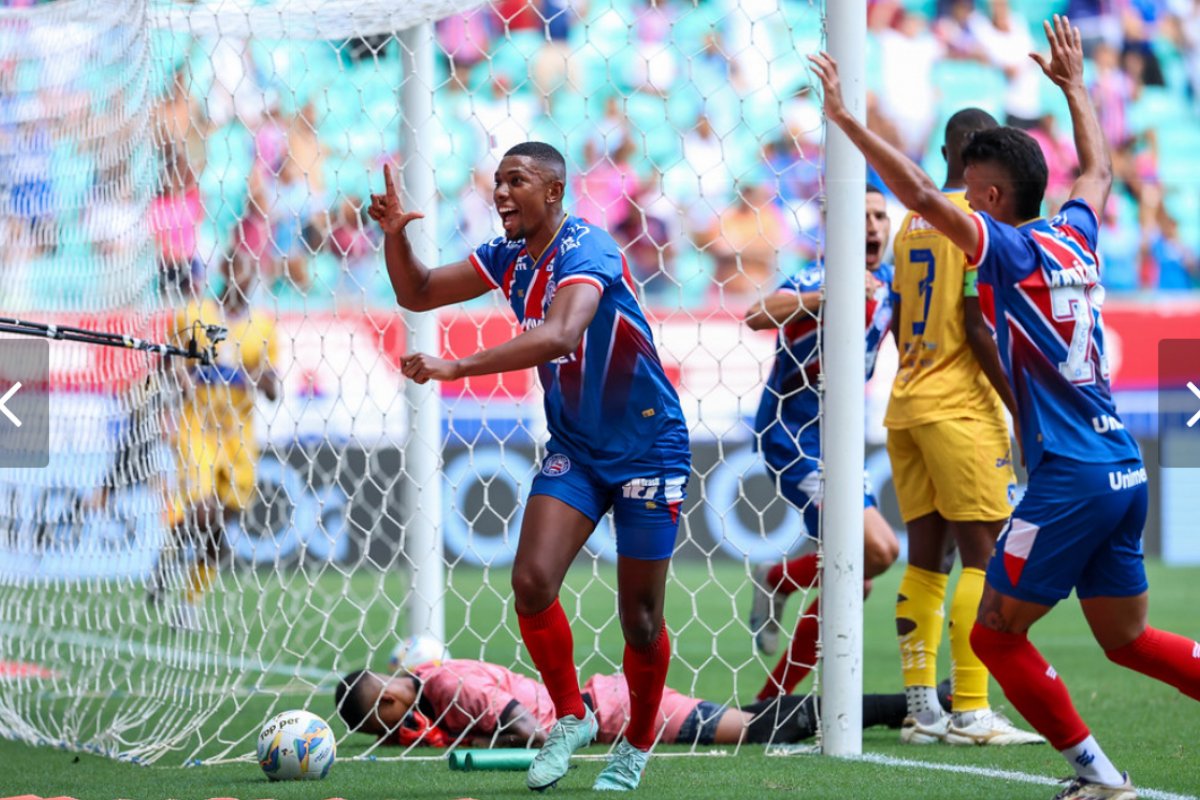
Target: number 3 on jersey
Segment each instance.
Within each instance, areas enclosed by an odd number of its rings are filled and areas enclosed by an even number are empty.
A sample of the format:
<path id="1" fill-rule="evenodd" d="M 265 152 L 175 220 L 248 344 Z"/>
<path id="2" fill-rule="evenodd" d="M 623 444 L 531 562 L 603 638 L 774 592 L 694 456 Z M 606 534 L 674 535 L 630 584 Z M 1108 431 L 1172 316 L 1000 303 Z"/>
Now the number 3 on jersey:
<path id="1" fill-rule="evenodd" d="M 917 336 L 923 335 L 928 317 L 936 271 L 936 266 L 933 252 L 928 249 L 916 249 L 911 251 L 910 258 L 913 264 L 927 264 L 926 276 L 917 285 L 922 298 L 922 311 L 920 321 L 912 322 L 912 335 Z"/>

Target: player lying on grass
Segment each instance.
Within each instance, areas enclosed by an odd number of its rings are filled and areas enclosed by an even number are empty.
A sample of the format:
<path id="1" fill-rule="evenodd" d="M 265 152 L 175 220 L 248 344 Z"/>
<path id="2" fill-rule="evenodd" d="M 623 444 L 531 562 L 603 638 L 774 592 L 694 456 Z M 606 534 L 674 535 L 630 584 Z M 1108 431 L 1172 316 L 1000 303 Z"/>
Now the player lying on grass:
<path id="1" fill-rule="evenodd" d="M 394 676 L 365 670 L 347 674 L 335 689 L 336 709 L 350 730 L 377 736 L 390 744 L 444 746 L 462 742 L 471 746 L 541 747 L 556 722 L 555 708 L 547 688 L 536 680 L 491 663 L 474 660 L 456 659 L 418 665 Z M 794 743 L 813 737 L 818 729 L 814 697 L 786 696 L 736 709 L 686 696 L 666 687 L 652 731 L 657 742 L 679 744 Z M 583 700 L 596 717 L 600 743 L 618 741 L 631 716 L 628 687 L 623 675 L 594 675 L 583 685 Z M 885 725 L 898 729 L 905 715 L 904 694 L 863 696 L 863 726 Z M 948 703 L 948 682 L 942 686 L 943 702 Z"/>
<path id="2" fill-rule="evenodd" d="M 1070 109 L 1081 171 L 1065 206 L 1050 221 L 1039 217 L 1047 180 L 1046 161 L 1035 139 L 1012 127 L 979 132 L 962 152 L 970 215 L 944 196 L 920 168 L 857 121 L 843 104 L 836 63 L 825 54 L 809 57 L 824 86 L 826 117 L 840 127 L 907 207 L 920 214 L 971 257 L 981 285 L 992 289 L 998 348 L 1016 400 L 1022 444 L 1029 471 L 1028 489 L 1004 530 L 988 566 L 986 584 L 970 643 L 1020 713 L 1062 753 L 1077 775 L 1055 800 L 1133 800 L 1138 796 L 1127 775 L 1117 770 L 1078 715 L 1062 680 L 1029 640 L 1026 631 L 1074 590 L 1094 636 L 1109 660 L 1174 686 L 1192 699 L 1200 699 L 1200 645 L 1191 639 L 1148 627 L 1148 591 L 1140 541 L 1148 504 L 1146 474 L 1136 442 L 1121 423 L 1112 400 L 1099 307 L 1104 297 L 1097 254 L 1098 210 L 1105 208 L 1112 182 L 1111 161 L 1084 83 L 1081 36 L 1065 17 L 1045 24 L 1051 59 L 1033 55 L 1047 76 L 1063 91 Z"/>

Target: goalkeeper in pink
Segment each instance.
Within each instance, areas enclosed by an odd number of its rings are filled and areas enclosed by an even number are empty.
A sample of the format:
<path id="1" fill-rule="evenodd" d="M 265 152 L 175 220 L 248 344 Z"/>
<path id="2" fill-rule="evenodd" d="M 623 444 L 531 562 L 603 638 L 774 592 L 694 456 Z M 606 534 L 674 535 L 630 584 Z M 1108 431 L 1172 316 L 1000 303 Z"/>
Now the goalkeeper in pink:
<path id="1" fill-rule="evenodd" d="M 387 169 L 385 194 L 374 195 L 367 213 L 384 228 L 386 264 L 399 304 L 412 310 L 427 310 L 472 299 L 493 290 L 502 291 L 523 331 L 511 340 L 454 361 L 416 352 L 401 358 L 402 374 L 420 384 L 538 367 L 550 437 L 545 460 L 530 489 L 511 578 L 522 639 L 554 702 L 558 719 L 525 778 L 530 789 L 547 789 L 566 774 L 571 753 L 596 737 L 596 716 L 583 702 L 575 668 L 571 627 L 557 596 L 566 572 L 602 517 L 612 509 L 616 536 L 618 614 L 625 641 L 623 668 L 630 696 L 631 721 L 594 789 L 622 791 L 637 789 L 655 738 L 654 726 L 670 660 L 670 643 L 663 615 L 666 578 L 677 535 L 690 467 L 689 435 L 678 397 L 662 366 L 625 257 L 609 234 L 563 211 L 566 164 L 558 150 L 541 142 L 524 142 L 509 149 L 496 170 L 493 197 L 505 234 L 479 246 L 466 260 L 431 270 L 414 257 L 403 229 L 421 214 L 403 210 Z"/>
<path id="2" fill-rule="evenodd" d="M 1140 541 L 1147 509 L 1146 473 L 1136 444 L 1119 420 L 1111 395 L 1100 310 L 1104 295 L 1097 254 L 1098 211 L 1105 208 L 1112 182 L 1111 161 L 1084 83 L 1081 35 L 1065 17 L 1045 25 L 1051 56 L 1032 56 L 1064 94 L 1071 113 L 1081 172 L 1064 207 L 1049 221 L 1040 216 L 1048 172 L 1039 145 L 1023 131 L 1007 127 L 978 132 L 962 152 L 967 199 L 974 213 L 967 214 L 944 196 L 921 169 L 856 120 L 843 105 L 836 62 L 825 54 L 809 57 L 824 86 L 826 116 L 844 131 L 901 201 L 953 241 L 977 265 L 979 286 L 991 288 L 999 353 L 1016 401 L 1023 449 L 1029 469 L 1029 488 L 1003 531 L 992 556 L 971 645 L 1016 708 L 1065 758 L 1077 774 L 1055 800 L 1134 800 L 1138 796 L 1128 776 L 1113 765 L 1075 709 L 1063 681 L 1028 639 L 1027 630 L 1074 590 L 1096 640 L 1110 661 L 1167 683 L 1193 699 L 1200 699 L 1200 646 L 1193 640 L 1148 626 L 1148 589 Z"/>

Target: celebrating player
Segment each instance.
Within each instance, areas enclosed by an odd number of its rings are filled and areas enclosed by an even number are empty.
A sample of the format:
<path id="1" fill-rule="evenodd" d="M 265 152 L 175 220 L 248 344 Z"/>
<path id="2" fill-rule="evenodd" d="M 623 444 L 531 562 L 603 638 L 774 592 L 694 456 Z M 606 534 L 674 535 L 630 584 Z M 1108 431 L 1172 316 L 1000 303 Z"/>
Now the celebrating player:
<path id="1" fill-rule="evenodd" d="M 893 324 L 900 360 L 885 420 L 894 485 L 909 541 L 909 559 L 897 596 L 896 621 L 909 714 L 901 731 L 902 742 L 995 745 L 1042 743 L 1042 737 L 1019 730 L 1004 716 L 989 710 L 987 670 L 970 647 L 970 635 L 983 590 L 987 561 L 1011 508 L 1009 497 L 1015 483 L 1008 430 L 1001 404 L 1001 395 L 1016 417 L 1013 396 L 1005 380 L 992 335 L 980 309 L 975 272 L 962 251 L 917 213 L 908 212 L 896 237 Z M 998 127 L 996 121 L 981 109 L 967 108 L 953 115 L 946 125 L 943 152 L 948 169 L 944 193 L 958 208 L 966 209 L 961 152 L 973 133 Z M 963 566 L 950 608 L 953 697 L 952 715 L 944 714 L 935 694 L 937 654 L 941 641 L 949 563 L 944 555 L 956 544 Z M 1000 397 L 989 383 L 989 376 L 1003 390 Z"/>
<path id="2" fill-rule="evenodd" d="M 1062 210 L 1051 221 L 1039 218 L 1048 171 L 1037 142 L 1022 131 L 1007 127 L 978 133 L 963 152 L 970 215 L 942 195 L 918 167 L 854 119 L 842 102 L 836 63 L 825 54 L 809 57 L 825 88 L 825 109 L 906 205 L 948 236 L 978 267 L 980 284 L 992 289 L 999 350 L 1017 402 L 1023 449 L 1030 470 L 1029 489 L 1006 526 L 987 568 L 987 582 L 970 643 L 1017 709 L 1065 756 L 1077 775 L 1056 800 L 1104 799 L 1133 800 L 1137 795 L 1127 775 L 1116 770 L 1074 708 L 1063 682 L 1028 639 L 1027 630 L 1074 589 L 1096 640 L 1110 660 L 1174 686 L 1189 697 L 1200 700 L 1200 644 L 1148 626 L 1148 588 L 1142 558 L 1141 535 L 1147 508 L 1146 473 L 1136 444 L 1118 418 L 1109 387 L 1099 307 L 1103 298 L 1096 247 L 1099 224 L 1097 209 L 1104 209 L 1112 183 L 1111 159 L 1084 84 L 1081 37 L 1064 16 L 1044 25 L 1052 55 L 1033 57 L 1064 94 L 1070 109 L 1081 171 Z"/>
<path id="3" fill-rule="evenodd" d="M 453 362 L 419 352 L 402 357 L 402 372 L 413 381 L 445 380 L 538 367 L 550 435 L 548 453 L 530 491 L 511 579 L 521 635 L 554 703 L 557 720 L 529 770 L 526 784 L 537 791 L 554 784 L 567 772 L 570 753 L 594 739 L 598 722 L 583 700 L 574 666 L 571 628 L 557 596 L 566 571 L 600 519 L 611 507 L 617 536 L 619 617 L 626 643 L 623 665 L 629 688 L 631 720 L 594 789 L 627 790 L 637 788 L 656 734 L 655 724 L 670 658 L 670 645 L 663 615 L 666 574 L 674 547 L 690 464 L 688 433 L 677 395 L 666 377 L 622 254 L 608 233 L 564 212 L 565 160 L 554 147 L 529 141 L 508 150 L 496 171 L 493 197 L 505 235 L 479 246 L 467 260 L 431 271 L 414 257 L 403 229 L 421 214 L 403 209 L 386 167 L 384 195 L 373 195 L 369 213 L 384 228 L 387 267 L 399 303 L 409 309 L 426 310 L 471 299 L 495 288 L 503 291 L 524 331 L 510 341 Z"/>
<path id="4" fill-rule="evenodd" d="M 224 261 L 225 285 L 219 303 L 209 300 L 191 303 L 176 322 L 178 343 L 186 348 L 197 323 L 228 328 L 228 337 L 217 349 L 214 365 L 197 365 L 179 376 L 188 388 L 177 435 L 179 495 L 172 507 L 173 546 L 190 541 L 195 550 L 195 561 L 190 570 L 185 596 L 174 622 L 179 628 L 198 628 L 200 600 L 213 583 L 223 541 L 226 518 L 246 508 L 255 489 L 259 449 L 256 441 L 253 408 L 258 391 L 273 402 L 279 395 L 279 380 L 271 364 L 277 360 L 277 339 L 273 321 L 254 312 L 249 301 L 258 280 L 257 264 L 251 259 L 236 254 Z M 168 562 L 160 552 L 155 578 L 149 588 L 148 600 L 156 603 L 165 587 L 165 572 Z"/>
<path id="5" fill-rule="evenodd" d="M 776 359 L 762 396 L 755 423 L 757 444 L 784 497 L 802 511 L 809 536 L 817 537 L 823 490 L 819 468 L 821 455 L 820 398 L 815 385 L 820 369 L 817 329 L 825 267 L 814 267 L 785 282 L 780 289 L 747 311 L 745 323 L 754 330 L 779 328 Z M 892 270 L 883 261 L 891 227 L 884 198 L 877 188 L 869 185 L 866 190 L 866 249 L 867 291 L 866 340 L 867 378 L 871 375 L 879 345 L 889 328 L 891 311 L 888 288 Z M 780 564 L 760 566 L 755 573 L 755 590 L 749 623 L 758 645 L 766 654 L 773 654 L 778 647 L 779 619 L 788 594 L 814 585 L 818 572 L 818 554 L 813 552 Z M 782 657 L 758 695 L 759 700 L 790 692 L 814 668 L 819 632 L 819 598 L 814 600 L 798 621 L 787 653 Z M 899 548 L 896 536 L 879 511 L 870 487 L 864 487 L 864 573 L 868 590 L 871 579 L 885 571 L 897 559 Z"/>
<path id="6" fill-rule="evenodd" d="M 390 744 L 442 746 L 460 743 L 489 747 L 517 747 L 542 746 L 556 721 L 554 705 L 545 685 L 495 664 L 474 660 L 450 660 L 421 664 L 394 676 L 363 670 L 347 674 L 335 689 L 335 705 L 350 730 L 377 736 Z M 667 687 L 654 724 L 655 736 L 665 743 L 681 744 L 794 743 L 813 737 L 819 724 L 815 698 L 789 696 L 736 709 L 682 695 Z M 593 675 L 582 688 L 585 705 L 594 711 L 598 726 L 597 740 L 603 743 L 617 742 L 632 716 L 626 675 Z M 899 727 L 906 711 L 903 694 L 863 696 L 863 725 Z"/>

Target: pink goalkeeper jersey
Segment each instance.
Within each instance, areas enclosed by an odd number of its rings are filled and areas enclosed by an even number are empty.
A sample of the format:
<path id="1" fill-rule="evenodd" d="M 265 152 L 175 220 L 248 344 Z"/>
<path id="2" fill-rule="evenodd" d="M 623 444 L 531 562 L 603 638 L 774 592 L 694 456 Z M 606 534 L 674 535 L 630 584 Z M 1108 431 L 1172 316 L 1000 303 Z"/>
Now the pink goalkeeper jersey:
<path id="1" fill-rule="evenodd" d="M 437 711 L 433 722 L 450 735 L 457 736 L 467 731 L 476 736 L 490 735 L 496 731 L 504 711 L 515 703 L 526 709 L 540 728 L 548 732 L 556 720 L 553 703 L 545 687 L 536 680 L 496 665 L 474 660 L 452 660 L 439 663 L 432 662 L 414 667 L 411 672 L 422 682 L 422 698 Z M 598 742 L 609 743 L 615 741 L 627 723 L 629 708 L 627 683 L 622 675 L 594 675 L 585 684 L 582 691 L 590 696 L 599 727 Z M 664 693 L 659 715 L 659 728 L 662 742 L 674 742 L 683 723 L 700 702 L 667 688 Z"/>

